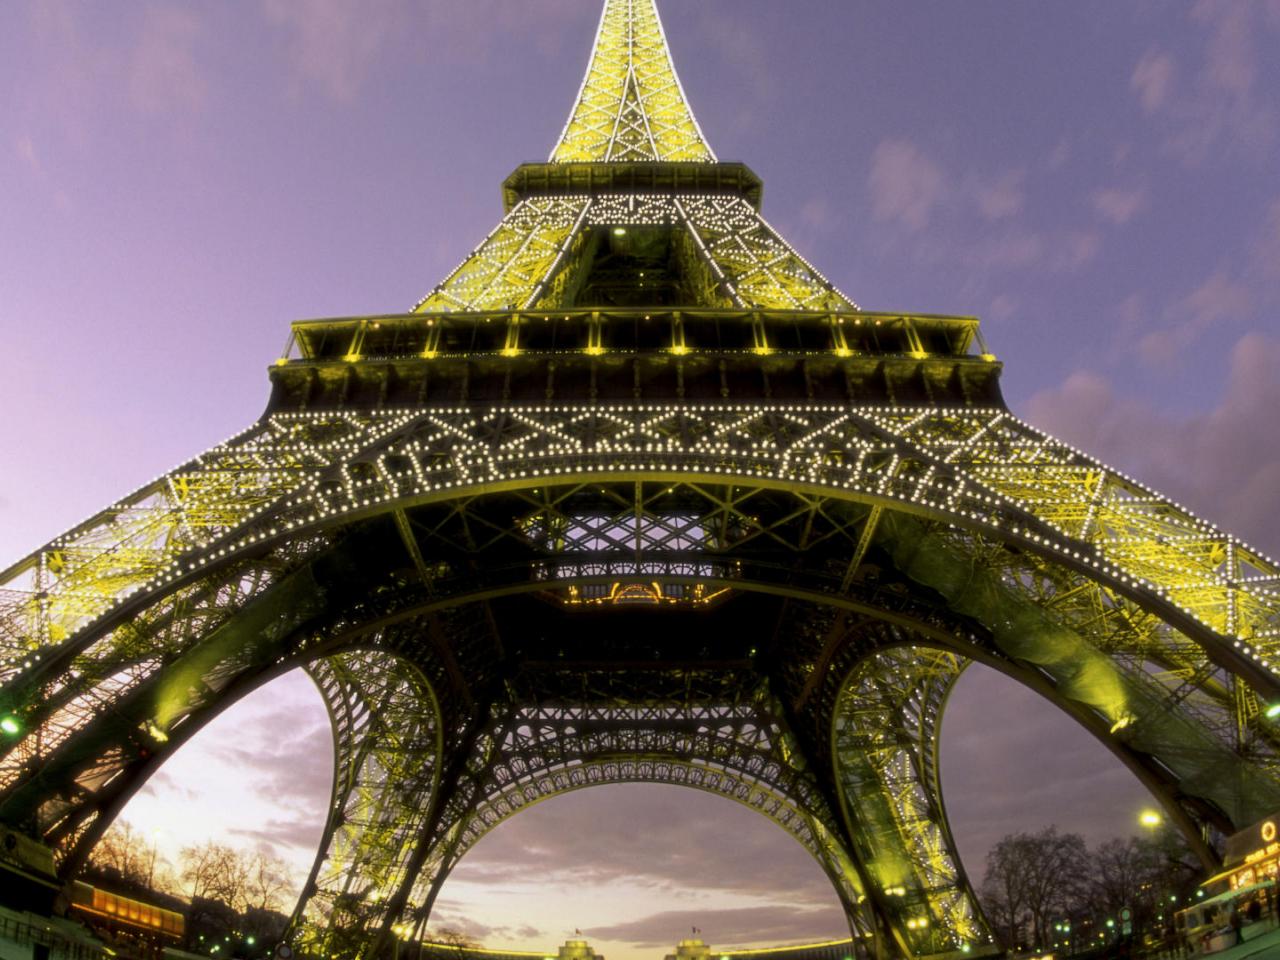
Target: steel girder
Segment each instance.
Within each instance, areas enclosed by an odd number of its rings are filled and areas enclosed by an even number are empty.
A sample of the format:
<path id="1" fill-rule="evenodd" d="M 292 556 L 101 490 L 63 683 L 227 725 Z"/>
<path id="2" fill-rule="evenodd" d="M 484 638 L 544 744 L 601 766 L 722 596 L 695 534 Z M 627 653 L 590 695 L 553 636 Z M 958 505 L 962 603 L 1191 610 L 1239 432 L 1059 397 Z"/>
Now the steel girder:
<path id="1" fill-rule="evenodd" d="M 669 699 L 656 694 L 649 702 L 629 706 L 601 699 L 567 705 L 511 706 L 490 733 L 493 747 L 485 777 L 472 807 L 455 823 L 444 827 L 456 833 L 448 861 L 431 881 L 422 899 L 424 919 L 448 870 L 491 828 L 530 804 L 569 791 L 606 783 L 648 782 L 686 786 L 732 799 L 770 818 L 806 848 L 831 879 L 854 930 L 869 936 L 873 928 L 860 905 L 865 899 L 861 878 L 842 850 L 839 825 L 815 777 L 781 725 L 780 712 L 763 683 L 747 675 L 738 688 L 742 697 L 735 702 L 719 702 L 690 688 L 689 676 L 671 685 Z"/>
<path id="2" fill-rule="evenodd" d="M 959 862 L 943 809 L 937 757 L 940 718 L 947 694 L 966 663 L 953 652 L 914 646 L 884 646 L 860 661 L 844 682 L 832 726 L 833 750 L 842 805 L 860 826 L 853 834 L 869 873 L 896 913 L 894 929 L 908 955 L 941 953 L 960 943 L 981 943 L 986 937 L 985 923 Z"/>
<path id="3" fill-rule="evenodd" d="M 552 310 L 567 306 L 563 281 L 575 273 L 575 262 L 592 230 L 671 228 L 688 241 L 693 275 L 704 270 L 712 284 L 704 295 L 706 305 L 743 308 L 826 311 L 848 311 L 858 309 L 780 236 L 745 197 L 728 195 L 617 192 L 591 196 L 537 196 L 520 201 L 470 255 L 448 277 L 419 301 L 414 312 L 454 311 Z M 760 341 L 755 349 L 769 351 L 769 343 Z M 439 348 L 429 343 L 425 355 L 431 355 Z M 518 341 L 506 349 L 519 350 Z"/>
<path id="4" fill-rule="evenodd" d="M 343 939 L 364 934 L 371 919 L 380 922 L 376 907 L 406 880 L 407 857 L 431 812 L 431 803 L 438 794 L 444 748 L 444 722 L 432 688 L 415 664 L 375 648 L 333 655 L 312 661 L 307 668 L 325 700 L 334 730 L 335 778 L 323 842 L 299 903 L 306 908 L 308 923 L 295 922 L 299 942 L 323 955 L 348 945 Z"/>
<path id="5" fill-rule="evenodd" d="M 333 652 L 395 627 L 392 649 L 435 648 L 436 681 L 455 702 L 442 728 L 455 740 L 468 726 L 465 690 L 482 687 L 503 656 L 495 638 L 465 644 L 448 631 L 432 640 L 431 618 L 463 600 L 537 592 L 569 601 L 569 588 L 643 579 L 770 595 L 901 623 L 937 645 L 953 644 L 957 620 L 973 624 L 972 653 L 1035 671 L 1067 707 L 1164 792 L 1183 822 L 1240 823 L 1277 801 L 1275 737 L 1257 708 L 1259 690 L 1270 692 L 1271 578 L 1229 576 L 1220 557 L 1245 553 L 1234 541 L 999 412 L 673 404 L 666 406 L 277 415 L 58 541 L 20 567 L 46 587 L 12 606 L 4 707 L 22 716 L 26 731 L 0 763 L 0 817 L 35 828 L 73 861 L 165 748 L 250 677 Z M 375 572 L 352 556 L 351 538 L 380 517 L 393 517 L 404 566 Z M 632 518 L 633 542 L 549 541 L 536 531 L 582 523 L 584 517 Z M 1012 497 L 1020 475 L 1042 469 L 1063 479 L 1053 498 Z M 292 490 L 234 516 L 235 491 L 261 490 L 270 482 Z M 924 882 L 932 918 L 951 915 L 956 887 Z M 908 863 L 939 846 L 913 842 L 903 826 L 897 842 Z M 471 759 L 469 804 L 480 795 L 488 761 Z M 899 806 L 911 791 L 882 778 L 881 795 Z M 1220 633 L 1229 610 L 1251 644 Z M 811 675 L 838 663 L 820 650 L 807 664 Z M 134 546 L 150 536 L 151 552 L 116 550 L 110 534 Z M 1144 576 L 1177 566 L 1183 578 L 1162 584 Z M 897 572 L 892 584 L 867 583 L 870 568 Z M 881 906 L 901 936 L 910 917 Z M 222 511 L 222 526 L 189 522 Z M 862 816 L 847 803 L 842 813 L 861 829 Z M 1074 509 L 1064 502 L 1071 491 L 1089 500 Z M 420 876 L 426 855 L 402 874 Z M 919 797 L 934 793 L 925 770 Z M 399 911 L 411 905 L 406 879 Z M 900 731 L 921 720 L 897 717 Z M 835 763 L 837 779 L 856 776 Z"/>
<path id="6" fill-rule="evenodd" d="M 584 84 L 549 164 L 521 168 L 506 182 L 508 212 L 495 231 L 406 317 L 320 322 L 294 335 L 317 350 L 279 368 L 280 403 L 248 430 L 133 493 L 0 574 L 0 713 L 15 732 L 0 741 L 0 818 L 50 842 L 68 879 L 115 814 L 165 757 L 246 690 L 301 664 L 319 684 L 335 726 L 335 785 L 321 852 L 294 921 L 299 944 L 325 954 L 375 956 L 405 922 L 422 928 L 443 877 L 483 832 L 536 799 L 592 783 L 655 780 L 713 790 L 768 814 L 818 858 L 874 952 L 928 956 L 975 946 L 987 936 L 947 827 L 936 764 L 938 722 L 951 682 L 969 659 L 984 662 L 1036 689 L 1103 740 L 1157 795 L 1187 834 L 1248 823 L 1280 805 L 1280 735 L 1264 708 L 1280 699 L 1280 569 L 1236 540 L 1125 477 L 975 398 L 998 398 L 994 357 L 967 355 L 976 320 L 862 314 L 759 216 L 760 181 L 742 165 L 716 164 L 681 91 L 652 0 L 607 0 Z M 660 249 L 666 285 L 650 328 L 643 251 Z M 606 316 L 612 292 L 635 281 L 634 297 Z M 608 615 L 611 641 L 601 650 L 592 617 Z M 368 372 L 360 399 L 347 398 L 354 371 Z M 392 379 L 417 402 L 387 404 Z"/>
<path id="7" fill-rule="evenodd" d="M 1190 680 L 1207 659 L 1245 683 L 1228 685 L 1241 704 L 1240 747 L 1248 746 L 1260 729 L 1256 694 L 1275 694 L 1280 643 L 1280 573 L 1238 541 L 1090 459 L 1044 436 L 1002 410 L 854 408 L 832 405 L 673 404 L 640 406 L 470 409 L 276 415 L 75 529 L 5 572 L 5 646 L 0 676 L 7 684 L 66 669 L 66 658 L 107 654 L 90 646 L 127 609 L 155 609 L 160 595 L 184 604 L 185 617 L 206 602 L 216 611 L 237 607 L 278 576 L 272 565 L 250 559 L 269 555 L 283 568 L 327 539 L 326 528 L 391 506 L 527 486 L 540 478 L 691 480 L 741 481 L 744 488 L 772 484 L 878 504 L 970 529 L 1078 574 L 1078 592 L 1056 595 L 1056 602 L 1124 638 L 1131 655 L 1163 661 Z M 96 688 L 99 678 L 71 672 L 63 679 Z M 274 546 L 285 539 L 295 546 L 286 558 Z M 202 584 L 201 573 L 217 568 L 215 583 Z M 241 564 L 233 580 L 222 569 L 228 562 Z"/>
<path id="8" fill-rule="evenodd" d="M 551 155 L 552 162 L 636 160 L 710 162 L 715 160 L 687 103 L 668 50 L 662 26 L 653 0 L 609 0 L 604 7 L 584 81 L 559 141 Z"/>

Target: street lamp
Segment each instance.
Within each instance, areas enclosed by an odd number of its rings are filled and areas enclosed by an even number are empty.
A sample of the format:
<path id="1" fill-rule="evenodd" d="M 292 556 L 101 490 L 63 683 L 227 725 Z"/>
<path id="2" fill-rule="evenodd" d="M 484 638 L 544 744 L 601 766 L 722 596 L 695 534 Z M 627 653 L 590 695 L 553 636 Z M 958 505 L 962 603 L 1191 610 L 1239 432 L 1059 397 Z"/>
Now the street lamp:
<path id="1" fill-rule="evenodd" d="M 1144 809 L 1139 816 L 1139 823 L 1146 828 L 1153 829 L 1161 825 L 1162 821 L 1162 817 L 1158 811 L 1151 809 Z"/>

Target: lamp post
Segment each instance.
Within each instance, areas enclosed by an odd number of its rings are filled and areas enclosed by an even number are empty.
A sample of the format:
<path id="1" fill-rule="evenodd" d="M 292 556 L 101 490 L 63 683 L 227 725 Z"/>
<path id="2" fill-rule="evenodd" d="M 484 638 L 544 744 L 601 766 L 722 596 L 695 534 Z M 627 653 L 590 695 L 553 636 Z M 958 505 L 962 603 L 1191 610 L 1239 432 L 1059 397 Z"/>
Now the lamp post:
<path id="1" fill-rule="evenodd" d="M 163 831 L 159 829 L 154 829 L 151 834 L 152 840 L 150 853 L 147 886 L 148 890 L 154 891 L 154 869 L 158 852 L 158 840 L 163 835 Z"/>

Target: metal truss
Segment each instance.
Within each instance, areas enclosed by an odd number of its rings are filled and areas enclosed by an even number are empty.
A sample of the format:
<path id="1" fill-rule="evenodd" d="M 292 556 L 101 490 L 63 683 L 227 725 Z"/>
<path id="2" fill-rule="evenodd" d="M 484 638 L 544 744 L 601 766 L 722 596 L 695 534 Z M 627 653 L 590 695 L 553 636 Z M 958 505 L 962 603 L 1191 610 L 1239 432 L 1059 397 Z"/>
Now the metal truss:
<path id="1" fill-rule="evenodd" d="M 805 847 L 831 878 L 855 930 L 871 932 L 859 904 L 865 899 L 860 877 L 834 841 L 840 832 L 812 772 L 804 767 L 799 750 L 788 749 L 788 738 L 778 721 L 779 712 L 762 685 L 751 692 L 748 679 L 739 689 L 748 694 L 736 702 L 717 702 L 713 692 L 697 692 L 697 677 L 674 685 L 667 699 L 656 692 L 648 702 L 627 707 L 606 696 L 594 697 L 578 705 L 517 706 L 491 731 L 492 753 L 478 796 L 459 823 L 450 858 L 421 901 L 428 910 L 448 869 L 494 826 L 530 804 L 569 791 L 606 783 L 647 782 L 686 786 L 735 800 L 771 819 Z"/>
<path id="2" fill-rule="evenodd" d="M 598 161 L 715 161 L 715 156 L 705 142 L 680 85 L 653 0 L 608 0 L 603 11 L 586 76 L 559 142 L 551 154 L 552 162 Z"/>
<path id="3" fill-rule="evenodd" d="M 362 650 L 313 660 L 307 668 L 326 702 L 333 727 L 335 750 L 335 778 L 324 843 L 305 886 L 306 921 L 295 920 L 299 942 L 324 954 L 346 945 L 344 938 L 363 935 L 377 906 L 404 882 L 408 865 L 404 855 L 421 832 L 438 792 L 444 748 L 443 720 L 431 686 L 414 664 L 379 650 Z"/>
<path id="4" fill-rule="evenodd" d="M 572 272 L 585 235 L 596 228 L 669 228 L 690 239 L 698 261 L 707 269 L 721 292 L 710 295 L 728 308 L 826 311 L 850 311 L 858 308 L 791 247 L 764 219 L 749 201 L 739 196 L 607 193 L 595 196 L 539 197 L 520 201 L 466 260 L 414 307 L 415 312 L 553 309 L 564 307 L 565 272 Z M 771 347 L 763 340 L 755 345 L 759 352 L 768 353 Z M 439 350 L 430 343 L 423 354 L 429 357 Z"/>
<path id="5" fill-rule="evenodd" d="M 1059 700 L 1171 796 L 1183 821 L 1241 824 L 1280 801 L 1274 733 L 1256 706 L 1272 675 L 1253 628 L 1249 652 L 1211 628 L 1224 602 L 1209 591 L 1142 581 L 1123 565 L 1136 549 L 1124 523 L 1182 524 L 1197 537 L 1162 537 L 1150 551 L 1166 565 L 1179 548 L 1184 571 L 1207 555 L 1206 540 L 1231 542 L 1100 466 L 1047 440 L 1003 411 L 687 404 L 604 409 L 592 407 L 275 415 L 242 439 L 191 464 L 196 477 L 170 476 L 140 498 L 151 510 L 111 511 L 147 531 L 192 515 L 187 500 L 160 505 L 154 491 L 259 489 L 265 479 L 293 486 L 268 509 L 247 510 L 238 528 L 168 561 L 148 556 L 115 599 L 99 615 L 60 640 L 50 613 L 63 610 L 57 579 L 27 601 L 23 649 L 11 653 L 4 705 L 22 716 L 27 732 L 0 762 L 0 816 L 29 823 L 65 850 L 77 850 L 118 787 L 148 770 L 135 764 L 139 745 L 158 758 L 188 719 L 215 708 L 220 692 L 287 657 L 314 657 L 370 634 L 362 624 L 403 623 L 417 610 L 532 591 L 571 600 L 571 589 L 630 582 L 697 583 L 738 593 L 761 591 L 885 619 L 920 587 L 985 632 L 984 652 L 1045 677 Z M 360 591 L 365 609 L 323 612 L 336 626 L 314 628 L 323 559 L 378 517 L 392 517 L 414 577 L 379 607 Z M 905 785 L 906 754 L 874 770 L 885 809 L 897 810 L 895 849 L 903 862 L 931 868 L 922 913 L 940 930 L 964 934 L 965 902 L 939 845 L 946 834 L 937 817 L 911 819 L 906 805 L 934 795 Z M 1063 471 L 1092 472 L 1089 538 L 1066 535 L 1061 497 L 1037 517 L 1035 500 L 1015 501 L 995 486 L 1056 456 Z M 483 757 L 461 767 L 471 791 L 450 791 L 461 807 L 439 810 L 437 828 L 453 829 L 447 848 L 427 844 L 438 864 L 406 862 L 401 913 L 416 905 L 406 878 L 436 877 L 471 840 L 458 812 L 478 803 L 490 765 Z M 1275 582 L 1256 577 L 1223 582 L 1238 612 L 1270 608 Z M 861 567 L 869 556 L 901 572 L 899 588 L 859 600 Z M 85 572 L 105 562 L 69 534 L 55 548 L 82 561 L 66 577 L 82 596 Z M 435 668 L 461 719 L 461 694 L 475 668 Z M 924 613 L 903 620 L 935 643 L 955 645 Z M 601 536 L 550 541 L 541 531 L 584 526 Z M 275 438 L 290 469 L 263 470 Z M 275 645 L 247 642 L 270 619 Z M 923 719 L 898 713 L 892 721 L 901 734 Z M 485 810 L 514 809 L 518 802 L 499 793 Z M 477 571 L 462 559 L 506 557 Z M 638 546 L 609 530 L 645 531 Z M 336 876 L 323 880 L 332 903 L 340 901 Z M 834 765 L 839 783 L 856 775 L 841 761 Z M 473 645 L 447 640 L 438 646 L 464 652 Z M 103 525 L 90 523 L 85 538 L 101 538 Z M 23 570 L 50 568 L 38 554 Z M 1211 568 L 1198 575 L 1202 584 L 1223 575 Z M 243 482 L 227 468 L 237 462 L 248 475 Z M 1179 609 L 1170 597 L 1206 603 Z"/>
<path id="6" fill-rule="evenodd" d="M 675 206 L 697 236 L 699 248 L 707 256 L 717 276 L 723 278 L 729 295 L 736 306 L 820 311 L 856 309 L 856 305 L 832 286 L 823 276 L 771 228 L 751 205 L 741 198 L 704 197 L 673 200 Z M 758 352 L 767 353 L 771 349 L 767 342 L 756 345 Z"/>
<path id="7" fill-rule="evenodd" d="M 839 892 L 861 951 L 922 957 L 993 950 L 947 826 L 936 762 L 938 719 L 957 673 L 975 659 L 1030 685 L 1096 735 L 1154 792 L 1207 861 L 1202 831 L 1238 828 L 1280 807 L 1280 730 L 1267 714 L 1280 700 L 1280 567 L 1124 475 L 1020 422 L 1000 405 L 994 356 L 970 356 L 977 320 L 861 313 L 759 216 L 760 181 L 743 166 L 714 162 L 680 90 L 652 0 L 607 0 L 588 74 L 551 163 L 521 167 L 503 184 L 508 212 L 496 230 L 409 315 L 295 325 L 302 357 L 279 361 L 270 411 L 254 426 L 98 513 L 0 575 L 0 819 L 52 845 L 69 880 L 110 821 L 159 764 L 229 703 L 287 668 L 308 668 L 334 720 L 335 782 L 321 852 L 293 921 L 294 942 L 322 957 L 379 957 L 406 925 L 421 932 L 447 872 L 494 824 L 545 797 L 602 782 L 679 783 L 735 799 L 771 818 L 813 854 Z"/>
<path id="8" fill-rule="evenodd" d="M 333 813 L 307 892 L 305 912 L 294 917 L 295 940 L 323 953 L 339 951 L 396 919 L 421 933 L 444 878 L 469 848 L 493 826 L 534 802 L 577 789 L 608 783 L 649 782 L 686 786 L 735 800 L 773 820 L 807 848 L 827 873 L 843 903 L 852 928 L 868 939 L 875 931 L 865 912 L 863 881 L 842 847 L 839 828 L 814 776 L 779 724 L 777 707 L 761 685 L 736 702 L 716 702 L 719 686 L 678 681 L 640 705 L 622 706 L 604 690 L 576 705 L 532 706 L 518 699 L 494 714 L 477 737 L 463 738 L 445 748 L 446 760 L 435 763 L 438 744 L 427 737 L 417 751 L 399 749 L 397 727 L 426 730 L 436 727 L 428 691 L 407 691 L 392 658 L 364 653 L 320 660 L 310 668 L 331 706 L 339 749 Z M 440 767 L 459 769 L 464 774 L 441 785 Z M 415 875 L 404 874 L 408 862 L 415 862 Z M 383 723 L 388 714 L 401 724 Z"/>
<path id="9" fill-rule="evenodd" d="M 417 304 L 414 311 L 507 309 L 528 308 L 535 303 L 546 280 L 553 275 L 582 221 L 589 204 L 587 198 L 550 198 L 524 201 L 508 214 L 474 252 L 440 285 Z"/>
<path id="10" fill-rule="evenodd" d="M 866 852 L 863 861 L 899 917 L 896 927 L 909 955 L 940 953 L 959 944 L 981 944 L 986 934 L 979 909 L 960 866 L 943 808 L 937 756 L 939 724 L 945 699 L 965 663 L 954 653 L 914 646 L 878 648 L 849 674 L 837 703 L 832 732 L 841 798 L 862 828 L 853 833 Z"/>

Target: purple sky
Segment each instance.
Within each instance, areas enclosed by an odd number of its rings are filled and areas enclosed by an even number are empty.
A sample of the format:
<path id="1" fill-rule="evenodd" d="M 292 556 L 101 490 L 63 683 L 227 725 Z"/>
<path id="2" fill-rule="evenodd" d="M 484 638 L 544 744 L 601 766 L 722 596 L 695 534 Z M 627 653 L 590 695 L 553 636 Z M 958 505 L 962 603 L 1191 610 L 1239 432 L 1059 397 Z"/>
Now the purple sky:
<path id="1" fill-rule="evenodd" d="M 766 181 L 765 216 L 863 307 L 979 314 L 1014 410 L 1274 553 L 1280 544 L 1280 177 L 1280 2 L 818 2 L 814 0 L 667 0 L 661 7 L 677 66 L 703 130 L 721 158 L 748 162 Z M 500 214 L 499 180 L 520 162 L 546 159 L 581 79 L 599 11 L 597 0 L 471 0 L 467 3 L 327 0 L 106 5 L 13 0 L 0 34 L 0 314 L 6 354 L 0 426 L 0 563 L 17 558 L 89 513 L 251 422 L 267 399 L 266 365 L 281 351 L 291 319 L 407 309 L 489 231 Z M 839 934 L 834 895 L 791 840 L 755 814 L 685 790 L 605 787 L 549 802 L 503 825 L 473 851 L 446 888 L 442 911 L 491 943 L 548 946 L 581 926 L 613 957 L 651 956 L 696 923 L 717 944 Z M 960 683 L 943 729 L 948 805 L 971 871 L 1004 831 L 1054 822 L 1097 839 L 1132 829 L 1142 790 L 1104 751 L 1016 687 L 975 670 Z M 194 821 L 245 843 L 268 842 L 300 863 L 309 859 L 331 765 L 315 694 L 291 679 L 227 716 L 167 768 L 131 818 L 151 824 L 167 847 Z M 245 797 L 243 824 L 227 822 L 228 793 Z M 286 714 L 295 736 L 264 741 Z"/>

